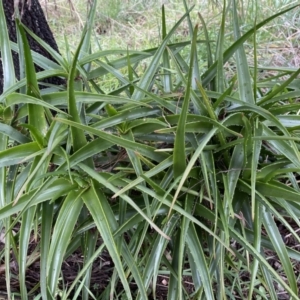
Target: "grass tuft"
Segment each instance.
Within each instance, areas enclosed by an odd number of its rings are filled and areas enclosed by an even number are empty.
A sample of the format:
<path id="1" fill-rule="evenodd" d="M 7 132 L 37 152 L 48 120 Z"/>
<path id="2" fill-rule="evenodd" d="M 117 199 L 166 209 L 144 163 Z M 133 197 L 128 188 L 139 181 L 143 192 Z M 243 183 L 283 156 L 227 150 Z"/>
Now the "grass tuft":
<path id="1" fill-rule="evenodd" d="M 147 1 L 112 1 L 108 7 L 101 0 L 88 4 L 76 0 L 42 3 L 63 54 L 56 54 L 56 63 L 46 65 L 43 57 L 29 51 L 23 26 L 19 25 L 22 34 L 27 75 L 25 80 L 5 79 L 4 93 L 0 96 L 0 273 L 6 272 L 6 289 L 9 297 L 21 293 L 22 298 L 63 299 L 157 299 L 278 299 L 278 294 L 285 298 L 300 299 L 299 271 L 300 260 L 299 243 L 300 191 L 299 187 L 300 165 L 299 71 L 296 59 L 290 59 L 297 47 L 297 18 L 300 6 L 283 1 L 264 0 L 265 5 L 261 7 L 254 1 L 203 1 L 193 7 L 189 1 Z M 49 76 L 67 76 L 67 86 L 40 90 L 40 83 Z M 10 47 L 17 47 L 8 41 L 6 28 L 1 28 L 4 53 L 9 62 Z M 45 71 L 34 73 L 34 63 L 45 66 Z M 4 74 L 8 74 L 10 64 L 4 64 Z M 0 2 L 0 19 L 5 17 Z M 27 280 L 34 272 L 36 280 Z M 32 35 L 39 43 L 44 44 L 38 37 Z M 290 50 L 278 51 L 279 46 Z M 22 94 L 25 86 L 28 94 Z"/>

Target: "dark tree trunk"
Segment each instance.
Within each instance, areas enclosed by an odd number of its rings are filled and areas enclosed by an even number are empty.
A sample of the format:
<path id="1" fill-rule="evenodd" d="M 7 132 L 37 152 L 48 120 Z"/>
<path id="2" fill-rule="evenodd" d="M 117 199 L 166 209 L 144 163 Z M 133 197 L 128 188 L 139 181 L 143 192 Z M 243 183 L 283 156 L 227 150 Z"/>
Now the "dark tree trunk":
<path id="1" fill-rule="evenodd" d="M 21 18 L 22 23 L 26 26 L 39 37 L 49 44 L 52 48 L 58 52 L 58 48 L 55 40 L 46 19 L 43 11 L 38 0 L 23 0 L 23 3 L 20 3 L 19 7 Z M 17 42 L 16 31 L 16 26 L 14 18 L 14 0 L 2 0 L 8 29 L 9 37 L 12 42 Z M 53 60 L 49 53 L 36 42 L 31 36 L 27 35 L 28 40 L 30 45 L 30 48 L 36 52 L 52 60 Z M 13 53 L 13 59 L 15 68 L 15 72 L 18 79 L 20 78 L 19 62 L 17 53 Z M 62 78 L 48 78 L 43 80 L 43 82 L 59 85 L 65 82 Z M 0 58 L 0 95 L 3 90 L 3 73 L 2 64 Z M 43 70 L 40 67 L 36 66 L 36 72 Z"/>

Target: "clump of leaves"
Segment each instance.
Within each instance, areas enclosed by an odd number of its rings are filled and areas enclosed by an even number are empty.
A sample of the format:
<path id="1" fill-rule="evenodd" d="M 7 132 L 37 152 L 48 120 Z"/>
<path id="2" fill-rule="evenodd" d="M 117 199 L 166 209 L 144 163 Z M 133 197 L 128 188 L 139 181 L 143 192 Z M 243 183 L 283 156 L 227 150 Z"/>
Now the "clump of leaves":
<path id="1" fill-rule="evenodd" d="M 299 111 L 297 79 L 300 70 L 277 70 L 279 74 L 262 82 L 258 80 L 256 58 L 253 67 L 249 66 L 243 44 L 268 22 L 294 7 L 289 8 L 263 21 L 242 35 L 240 31 L 235 0 L 224 4 L 217 45 L 214 53 L 209 39 L 198 40 L 198 27 L 192 24 L 186 4 L 186 12 L 170 31 L 166 30 L 165 13 L 162 9 L 162 41 L 159 47 L 141 52 L 114 50 L 88 54 L 96 5 L 95 0 L 82 39 L 75 54 L 64 59 L 20 24 L 18 28 L 22 41 L 26 71 L 26 78 L 16 83 L 14 78 L 5 76 L 4 93 L 0 96 L 2 111 L 14 111 L 12 120 L 1 117 L 0 136 L 0 208 L 1 230 L 6 233 L 5 247 L 0 259 L 5 262 L 7 290 L 10 294 L 10 260 L 18 259 L 20 290 L 23 300 L 38 289 L 43 299 L 55 298 L 58 292 L 62 262 L 80 248 L 85 262 L 73 283 L 64 289 L 60 296 L 64 299 L 81 294 L 87 300 L 92 292 L 92 263 L 107 249 L 114 264 L 110 282 L 98 299 L 134 299 L 147 299 L 149 291 L 155 299 L 162 274 L 167 278 L 167 299 L 251 298 L 254 294 L 258 297 L 276 299 L 279 287 L 292 298 L 297 299 L 298 289 L 294 266 L 300 259 L 299 252 L 285 245 L 278 226 L 283 226 L 295 240 L 300 241 L 294 226 L 299 226 L 299 195 L 298 178 L 300 169 L 299 144 Z M 35 74 L 33 62 L 42 64 L 43 58 L 32 57 L 27 44 L 25 31 L 31 35 L 54 56 L 57 62 L 54 68 Z M 38 81 L 50 75 L 67 77 L 67 91 L 39 90 Z M 25 270 L 36 259 L 40 260 L 40 283 L 30 291 L 26 287 Z M 184 19 L 188 19 L 191 36 L 190 41 L 170 44 L 170 38 Z M 11 70 L 10 48 L 5 27 L 1 27 L 3 61 L 7 61 L 4 74 Z M 101 91 L 101 77 L 108 73 L 119 81 L 119 87 L 106 94 Z M 227 49 L 223 49 L 225 34 L 225 19 L 232 13 L 232 26 L 235 42 Z M 197 47 L 206 47 L 208 67 L 200 77 Z M 236 63 L 236 75 L 228 81 L 223 67 L 230 59 Z M 269 251 L 280 260 L 281 270 L 275 270 L 268 257 Z M 152 60 L 141 77 L 136 70 L 145 58 Z M 34 251 L 29 252 L 29 239 L 33 236 L 37 241 Z M 190 48 L 189 60 L 180 53 L 185 46 Z M 201 15 L 198 17 L 207 38 L 207 29 Z M 27 93 L 16 92 L 25 84 Z M 119 59 L 109 60 L 110 55 L 120 55 Z M 12 234 L 13 228 L 19 228 L 17 236 Z M 101 237 L 101 245 L 97 244 L 98 232 Z M 186 280 L 192 285 L 192 290 L 186 286 Z"/>

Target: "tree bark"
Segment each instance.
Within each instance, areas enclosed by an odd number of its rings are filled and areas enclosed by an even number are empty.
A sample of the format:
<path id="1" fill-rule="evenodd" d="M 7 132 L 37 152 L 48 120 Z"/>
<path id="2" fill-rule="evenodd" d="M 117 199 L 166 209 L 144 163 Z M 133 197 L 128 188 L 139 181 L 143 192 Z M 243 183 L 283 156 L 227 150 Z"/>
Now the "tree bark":
<path id="1" fill-rule="evenodd" d="M 58 52 L 58 47 L 45 17 L 44 13 L 38 0 L 23 0 L 19 5 L 19 9 L 21 17 L 21 22 L 39 37 L 46 42 L 55 50 Z M 17 42 L 16 28 L 16 24 L 14 18 L 14 0 L 2 0 L 4 9 L 9 37 L 12 42 Z M 53 60 L 50 54 L 35 41 L 31 36 L 27 35 L 30 46 L 31 49 L 49 59 Z M 17 53 L 13 52 L 13 58 L 16 76 L 18 79 L 20 78 L 19 61 Z M 43 80 L 43 82 L 49 83 L 57 85 L 63 84 L 66 82 L 62 79 L 57 77 L 49 78 Z M 0 95 L 3 91 L 3 73 L 2 64 L 0 58 Z M 36 72 L 42 71 L 42 68 L 36 66 Z"/>

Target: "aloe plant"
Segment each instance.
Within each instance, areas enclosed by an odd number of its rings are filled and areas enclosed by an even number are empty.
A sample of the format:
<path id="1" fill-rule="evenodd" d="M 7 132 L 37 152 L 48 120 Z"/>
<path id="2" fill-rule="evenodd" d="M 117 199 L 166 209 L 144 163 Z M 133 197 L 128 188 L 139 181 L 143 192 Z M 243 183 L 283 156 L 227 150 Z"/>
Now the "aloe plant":
<path id="1" fill-rule="evenodd" d="M 167 277 L 167 299 L 228 299 L 260 297 L 277 300 L 278 285 L 293 299 L 298 299 L 298 288 L 293 263 L 300 260 L 299 252 L 285 245 L 281 237 L 278 224 L 283 225 L 295 240 L 300 240 L 292 223 L 299 227 L 299 188 L 297 182 L 300 166 L 298 129 L 300 120 L 297 113 L 299 92 L 296 86 L 299 70 L 284 70 L 284 77 L 277 76 L 259 82 L 257 61 L 249 65 L 244 44 L 251 36 L 256 49 L 255 35 L 257 31 L 270 21 L 294 8 L 290 7 L 256 25 L 245 33 L 241 33 L 235 1 L 224 2 L 217 45 L 213 48 L 204 19 L 199 15 L 205 37 L 200 39 L 198 26 L 194 26 L 189 14 L 192 9 L 185 2 L 186 12 L 168 33 L 164 8 L 162 12 L 162 43 L 156 48 L 143 51 L 117 50 L 90 53 L 90 42 L 97 4 L 94 0 L 78 49 L 66 59 L 18 22 L 18 31 L 22 39 L 22 44 L 9 43 L 5 22 L 1 28 L 1 51 L 4 62 L 4 74 L 8 74 L 12 64 L 10 48 L 22 50 L 21 62 L 26 63 L 26 78 L 17 82 L 14 77 L 5 76 L 4 91 L 1 96 L 0 153 L 0 229 L 6 233 L 5 250 L 0 256 L 6 267 L 7 291 L 10 295 L 10 260 L 16 258 L 19 266 L 19 280 L 22 299 L 27 299 L 29 295 L 40 294 L 43 299 L 55 298 L 59 294 L 62 299 L 96 297 L 100 299 L 142 299 L 155 298 L 161 276 Z M 93 262 L 107 250 L 113 263 L 110 282 L 100 295 L 93 295 L 92 273 Z M 79 248 L 85 261 L 71 285 L 61 284 L 62 263 Z M 55 58 L 56 62 L 47 65 L 45 59 L 30 52 L 25 33 L 29 34 Z M 65 91 L 39 88 L 38 81 L 48 76 L 66 77 L 68 83 Z M 31 290 L 26 286 L 25 271 L 36 260 L 40 260 L 40 282 Z M 172 36 L 184 20 L 188 20 L 191 36 L 187 42 L 170 43 Z M 107 94 L 102 91 L 101 78 L 107 74 L 115 78 L 119 86 Z M 227 50 L 223 45 L 226 19 L 231 19 L 234 42 Z M 198 69 L 199 47 L 207 48 L 208 69 Z M 236 75 L 228 82 L 223 65 L 230 60 L 236 63 Z M 277 256 L 282 268 L 278 273 L 268 261 L 268 250 Z M 44 66 L 45 70 L 35 74 L 33 62 Z M 148 67 L 141 73 L 139 66 L 146 58 L 149 62 Z M 35 237 L 35 251 L 29 251 L 29 240 Z M 0 20 L 4 20 L 2 6 L 0 2 Z M 242 273 L 249 273 L 247 281 L 242 279 Z M 26 94 L 21 93 L 21 86 L 26 86 Z M 186 281 L 194 286 L 189 290 Z"/>

